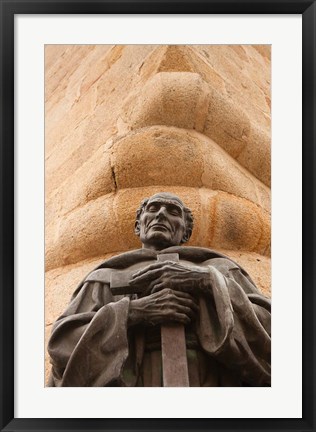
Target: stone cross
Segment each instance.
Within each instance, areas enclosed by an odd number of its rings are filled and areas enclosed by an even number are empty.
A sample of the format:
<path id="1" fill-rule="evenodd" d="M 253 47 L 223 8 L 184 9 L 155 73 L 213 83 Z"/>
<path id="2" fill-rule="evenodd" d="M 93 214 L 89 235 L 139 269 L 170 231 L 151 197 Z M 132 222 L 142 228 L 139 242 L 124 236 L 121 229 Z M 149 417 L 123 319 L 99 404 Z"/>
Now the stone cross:
<path id="1" fill-rule="evenodd" d="M 163 382 L 163 387 L 188 387 L 189 385 L 188 366 L 186 352 L 185 330 L 183 324 L 165 324 L 161 326 L 161 344 L 162 360 Z M 130 294 L 138 292 L 140 291 L 128 284 L 134 272 L 135 274 L 135 269 L 133 270 L 124 270 L 111 273 L 110 288 L 113 294 Z M 179 256 L 176 252 L 171 254 L 157 254 L 157 261 L 179 261 Z"/>

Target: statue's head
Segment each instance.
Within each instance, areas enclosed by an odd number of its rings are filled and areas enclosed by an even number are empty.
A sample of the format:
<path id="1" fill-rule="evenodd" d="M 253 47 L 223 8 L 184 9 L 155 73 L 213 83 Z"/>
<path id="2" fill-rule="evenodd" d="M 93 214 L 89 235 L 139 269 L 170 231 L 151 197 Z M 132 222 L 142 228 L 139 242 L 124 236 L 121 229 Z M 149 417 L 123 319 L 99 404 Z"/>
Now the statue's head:
<path id="1" fill-rule="evenodd" d="M 193 227 L 193 216 L 189 208 L 187 208 L 179 197 L 170 193 L 161 192 L 145 199 L 142 202 L 136 213 L 135 232 L 140 238 L 143 247 L 156 250 L 160 250 L 165 248 L 182 244 L 188 241 L 191 235 Z"/>

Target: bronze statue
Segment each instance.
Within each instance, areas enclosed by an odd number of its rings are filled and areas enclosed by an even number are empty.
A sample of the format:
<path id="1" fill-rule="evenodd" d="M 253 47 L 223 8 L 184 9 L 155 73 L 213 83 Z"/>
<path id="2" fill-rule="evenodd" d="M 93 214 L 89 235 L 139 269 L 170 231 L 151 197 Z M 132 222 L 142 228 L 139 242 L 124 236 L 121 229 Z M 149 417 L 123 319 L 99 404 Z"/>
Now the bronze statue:
<path id="1" fill-rule="evenodd" d="M 167 193 L 159 193 L 143 201 L 137 212 L 135 230 L 142 243 L 142 249 L 128 252 L 108 259 L 88 275 L 77 288 L 66 311 L 60 316 L 54 325 L 48 348 L 53 366 L 49 386 L 271 386 L 270 362 L 270 300 L 262 295 L 246 272 L 236 263 L 223 255 L 206 248 L 179 246 L 189 240 L 193 227 L 192 213 L 177 196 Z"/>

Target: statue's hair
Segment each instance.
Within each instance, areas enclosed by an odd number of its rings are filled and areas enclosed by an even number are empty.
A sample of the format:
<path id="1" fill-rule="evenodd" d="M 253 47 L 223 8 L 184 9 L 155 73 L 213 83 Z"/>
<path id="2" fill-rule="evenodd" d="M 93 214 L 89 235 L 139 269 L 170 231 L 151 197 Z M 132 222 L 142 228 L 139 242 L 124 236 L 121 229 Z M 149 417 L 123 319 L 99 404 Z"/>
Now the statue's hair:
<path id="1" fill-rule="evenodd" d="M 156 196 L 166 197 L 170 198 L 174 198 L 182 204 L 183 208 L 186 229 L 182 240 L 181 239 L 181 244 L 182 244 L 188 241 L 192 233 L 193 228 L 194 224 L 194 218 L 192 213 L 190 209 L 184 205 L 184 204 L 180 198 L 172 194 L 162 193 L 160 194 L 156 194 L 148 198 L 145 198 L 141 203 L 139 207 L 136 212 L 136 222 L 139 222 L 141 214 L 143 213 L 147 204 L 149 200 Z"/>

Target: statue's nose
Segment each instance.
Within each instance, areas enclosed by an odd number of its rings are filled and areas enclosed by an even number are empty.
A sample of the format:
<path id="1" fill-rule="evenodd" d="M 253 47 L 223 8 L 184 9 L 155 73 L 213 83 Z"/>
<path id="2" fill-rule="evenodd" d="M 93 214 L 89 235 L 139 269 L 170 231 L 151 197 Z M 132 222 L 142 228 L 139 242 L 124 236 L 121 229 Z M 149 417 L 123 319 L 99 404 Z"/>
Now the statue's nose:
<path id="1" fill-rule="evenodd" d="M 164 217 L 166 216 L 166 208 L 163 206 L 162 205 L 157 213 L 157 218 Z"/>

